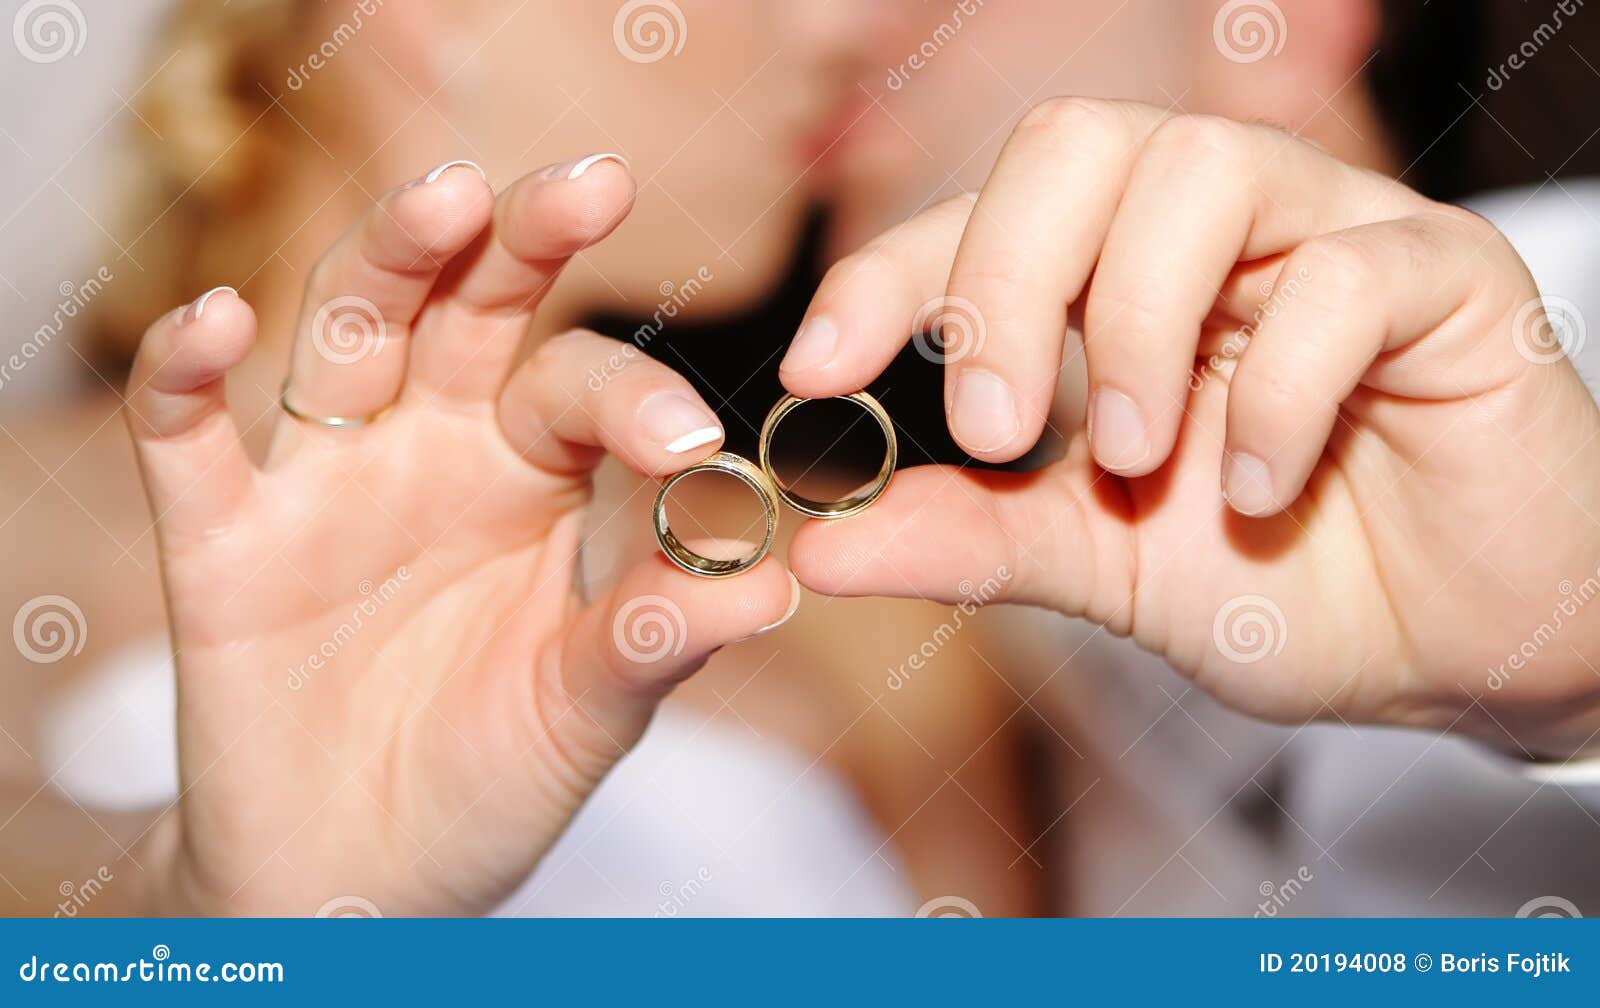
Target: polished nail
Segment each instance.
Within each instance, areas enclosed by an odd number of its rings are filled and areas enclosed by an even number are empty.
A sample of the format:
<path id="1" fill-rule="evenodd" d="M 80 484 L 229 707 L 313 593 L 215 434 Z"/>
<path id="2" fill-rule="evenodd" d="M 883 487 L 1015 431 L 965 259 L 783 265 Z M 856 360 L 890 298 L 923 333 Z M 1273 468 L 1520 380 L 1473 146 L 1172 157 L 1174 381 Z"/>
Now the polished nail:
<path id="1" fill-rule="evenodd" d="M 801 587 L 793 572 L 787 572 L 791 586 L 791 595 L 789 604 L 784 614 L 777 620 L 734 642 L 748 640 L 767 633 L 780 627 L 790 620 L 796 613 L 802 597 Z"/>
<path id="2" fill-rule="evenodd" d="M 1099 465 L 1112 472 L 1120 472 L 1137 467 L 1147 459 L 1151 451 L 1146 425 L 1138 406 L 1128 395 L 1113 389 L 1101 388 L 1093 395 L 1089 417 L 1089 432 L 1092 451 Z"/>
<path id="3" fill-rule="evenodd" d="M 630 170 L 629 162 L 622 155 L 614 153 L 598 153 L 579 159 L 559 163 L 551 166 L 544 171 L 543 175 L 546 179 L 573 180 L 580 178 L 594 165 L 603 161 L 613 161 Z"/>
<path id="4" fill-rule="evenodd" d="M 1009 385 L 997 375 L 984 369 L 969 369 L 962 372 L 956 382 L 951 402 L 951 420 L 957 440 L 968 450 L 974 452 L 991 452 L 1004 447 L 1015 438 L 1021 428 L 1016 399 Z"/>
<path id="5" fill-rule="evenodd" d="M 181 320 L 186 323 L 200 318 L 208 301 L 216 294 L 225 291 L 237 298 L 237 292 L 233 287 L 224 285 L 212 288 L 203 294 L 188 306 Z"/>
<path id="6" fill-rule="evenodd" d="M 1246 515 L 1258 515 L 1273 509 L 1277 503 L 1272 487 L 1271 475 L 1267 463 L 1255 455 L 1229 452 L 1227 456 L 1224 470 L 1223 487 L 1224 494 L 1230 505 L 1237 511 Z"/>
<path id="7" fill-rule="evenodd" d="M 780 365 L 780 371 L 794 372 L 807 371 L 823 367 L 832 360 L 838 343 L 838 328 L 829 316 L 818 316 L 805 322 L 795 335 Z"/>
<path id="8" fill-rule="evenodd" d="M 683 453 L 716 441 L 723 436 L 723 430 L 710 410 L 701 403 L 683 393 L 668 391 L 658 391 L 645 398 L 639 406 L 637 416 L 648 437 L 672 454 Z"/>
<path id="9" fill-rule="evenodd" d="M 431 170 L 422 180 L 423 184 L 429 184 L 434 182 L 449 169 L 456 167 L 468 167 L 474 170 L 483 180 L 487 181 L 486 173 L 478 164 L 469 160 L 454 160 L 442 164 Z"/>

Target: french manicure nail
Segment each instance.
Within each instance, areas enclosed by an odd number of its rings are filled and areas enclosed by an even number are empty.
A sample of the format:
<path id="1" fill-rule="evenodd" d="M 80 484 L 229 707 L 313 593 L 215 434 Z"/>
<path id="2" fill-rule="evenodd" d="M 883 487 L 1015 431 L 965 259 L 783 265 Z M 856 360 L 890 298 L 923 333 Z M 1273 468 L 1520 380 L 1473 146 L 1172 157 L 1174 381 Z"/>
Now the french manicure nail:
<path id="1" fill-rule="evenodd" d="M 480 178 L 487 181 L 486 173 L 478 164 L 469 160 L 454 160 L 442 164 L 431 170 L 423 179 L 423 184 L 429 184 L 434 182 L 446 171 L 455 167 L 469 167 L 479 174 Z"/>
<path id="2" fill-rule="evenodd" d="M 1237 511 L 1248 516 L 1261 514 L 1276 506 L 1276 498 L 1273 492 L 1270 471 L 1265 461 L 1252 454 L 1231 452 L 1227 455 L 1223 481 L 1223 492 L 1230 505 Z"/>
<path id="3" fill-rule="evenodd" d="M 212 288 L 203 294 L 186 309 L 182 322 L 189 322 L 200 318 L 207 303 L 211 297 L 219 292 L 225 291 L 237 298 L 237 291 L 230 286 L 225 285 Z"/>
<path id="4" fill-rule="evenodd" d="M 622 155 L 614 153 L 598 153 L 583 158 L 556 164 L 545 170 L 544 177 L 550 179 L 574 180 L 579 178 L 597 163 L 608 160 L 614 161 L 631 171 L 629 163 Z"/>
<path id="5" fill-rule="evenodd" d="M 702 404 L 679 392 L 659 391 L 645 397 L 638 409 L 638 420 L 649 438 L 662 446 L 670 454 L 680 454 L 716 441 L 723 436 L 723 430 L 713 414 Z"/>
<path id="6" fill-rule="evenodd" d="M 996 374 L 982 369 L 969 369 L 962 372 L 955 385 L 951 403 L 951 416 L 957 438 L 967 450 L 977 452 L 990 452 L 1003 447 L 1015 438 L 1021 426 L 1015 396 L 1008 384 Z"/>
<path id="7" fill-rule="evenodd" d="M 829 316 L 818 316 L 805 322 L 795 335 L 780 365 L 780 371 L 796 372 L 817 369 L 827 364 L 833 357 L 838 341 L 838 328 Z"/>
<path id="8" fill-rule="evenodd" d="M 802 597 L 801 587 L 794 574 L 787 571 L 791 586 L 791 595 L 789 604 L 784 614 L 777 620 L 732 643 L 736 643 L 753 638 L 767 633 L 780 627 L 790 620 L 796 613 Z"/>
<path id="9" fill-rule="evenodd" d="M 1151 448 L 1144 419 L 1137 404 L 1126 394 L 1110 388 L 1101 388 L 1094 393 L 1089 416 L 1089 430 L 1092 450 L 1096 460 L 1103 468 L 1113 472 L 1124 471 L 1138 466 L 1148 458 Z"/>

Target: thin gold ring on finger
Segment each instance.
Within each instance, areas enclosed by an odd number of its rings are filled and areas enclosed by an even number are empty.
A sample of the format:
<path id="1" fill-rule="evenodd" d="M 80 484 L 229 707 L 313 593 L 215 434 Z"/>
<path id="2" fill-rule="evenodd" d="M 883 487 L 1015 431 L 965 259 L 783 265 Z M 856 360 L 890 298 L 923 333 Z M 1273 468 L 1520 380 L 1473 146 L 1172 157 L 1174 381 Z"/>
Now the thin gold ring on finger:
<path id="1" fill-rule="evenodd" d="M 321 416 L 304 412 L 293 405 L 289 399 L 290 384 L 287 377 L 280 388 L 279 406 L 287 415 L 296 420 L 328 428 L 352 429 L 364 426 L 380 418 L 388 408 L 363 416 Z"/>
<path id="2" fill-rule="evenodd" d="M 774 541 L 777 524 L 779 501 L 776 489 L 760 468 L 744 457 L 727 452 L 719 451 L 703 461 L 674 474 L 664 482 L 654 501 L 653 514 L 656 538 L 664 554 L 679 568 L 697 576 L 718 578 L 736 575 L 753 568 L 769 551 Z M 733 476 L 755 492 L 763 507 L 765 530 L 761 542 L 749 555 L 733 559 L 720 559 L 707 557 L 687 548 L 671 529 L 666 512 L 667 498 L 674 485 L 689 476 L 713 471 Z"/>
<path id="3" fill-rule="evenodd" d="M 785 487 L 775 471 L 772 462 L 772 445 L 776 430 L 786 416 L 811 399 L 784 395 L 769 412 L 760 433 L 758 457 L 761 468 L 782 500 L 797 511 L 812 517 L 827 519 L 841 518 L 859 512 L 872 504 L 888 487 L 897 463 L 897 442 L 893 424 L 887 412 L 875 397 L 861 390 L 838 398 L 850 401 L 859 406 L 877 422 L 885 440 L 885 456 L 878 473 L 866 488 L 841 500 L 822 501 L 806 498 Z"/>

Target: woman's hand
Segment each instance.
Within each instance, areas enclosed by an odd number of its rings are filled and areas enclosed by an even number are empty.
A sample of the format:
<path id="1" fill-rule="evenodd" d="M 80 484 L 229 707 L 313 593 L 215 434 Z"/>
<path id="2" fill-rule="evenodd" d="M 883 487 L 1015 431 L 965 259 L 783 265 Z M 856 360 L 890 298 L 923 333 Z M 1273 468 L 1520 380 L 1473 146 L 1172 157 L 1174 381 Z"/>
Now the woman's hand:
<path id="1" fill-rule="evenodd" d="M 449 165 L 387 195 L 320 260 L 308 283 L 287 393 L 296 410 L 318 417 L 382 416 L 364 427 L 330 428 L 279 416 L 269 460 L 259 469 L 246 457 L 224 403 L 223 376 L 246 356 L 255 336 L 251 307 L 224 288 L 156 322 L 143 340 L 130 385 L 128 414 L 155 513 L 177 658 L 181 799 L 138 851 L 153 880 L 147 912 L 309 914 L 341 896 L 369 900 L 385 913 L 451 913 L 488 910 L 526 876 L 610 766 L 639 738 L 657 702 L 718 647 L 783 621 L 799 590 L 775 560 L 733 580 L 699 580 L 652 556 L 592 603 L 577 596 L 575 561 L 586 529 L 604 529 L 607 515 L 588 516 L 591 469 L 609 452 L 640 473 L 661 475 L 686 467 L 714 451 L 723 434 L 712 412 L 676 373 L 606 338 L 574 331 L 547 342 L 513 372 L 517 351 L 540 299 L 567 258 L 606 235 L 632 206 L 633 180 L 616 159 L 589 159 L 525 177 L 496 198 L 473 165 Z"/>
<path id="2" fill-rule="evenodd" d="M 1600 414 L 1569 362 L 1552 347 L 1534 281 L 1504 238 L 1487 223 L 1273 129 L 1125 103 L 1060 98 L 1032 110 L 1014 132 L 980 194 L 939 205 L 884 235 L 830 271 L 781 370 L 786 387 L 801 397 L 846 393 L 871 381 L 916 330 L 944 322 L 947 418 L 955 438 L 976 458 L 1000 463 L 1021 457 L 1048 426 L 1071 309 L 1085 334 L 1064 350 L 1084 357 L 1090 396 L 1086 431 L 1073 433 L 1064 458 L 1028 475 L 929 467 L 902 473 L 874 509 L 850 521 L 810 524 L 795 538 L 790 560 L 806 585 L 831 594 L 915 594 L 951 601 L 991 578 L 1005 597 L 1087 617 L 1163 656 L 1224 702 L 1263 717 L 1292 721 L 1321 716 L 1467 730 L 1516 751 L 1561 756 L 1581 750 L 1600 727 L 1600 606 L 1582 607 L 1600 588 Z"/>

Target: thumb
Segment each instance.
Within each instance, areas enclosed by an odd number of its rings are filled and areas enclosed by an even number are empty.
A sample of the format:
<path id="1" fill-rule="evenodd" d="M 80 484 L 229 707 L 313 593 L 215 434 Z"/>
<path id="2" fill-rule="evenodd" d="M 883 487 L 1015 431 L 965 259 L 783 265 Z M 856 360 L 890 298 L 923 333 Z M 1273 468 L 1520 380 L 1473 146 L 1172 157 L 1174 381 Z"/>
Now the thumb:
<path id="1" fill-rule="evenodd" d="M 1105 511 L 1092 486 L 1076 487 L 1056 466 L 1029 473 L 992 472 L 945 466 L 924 466 L 897 472 L 889 489 L 870 509 L 840 521 L 809 521 L 793 538 L 788 557 L 801 583 L 820 594 L 839 596 L 880 595 L 929 599 L 946 603 L 1007 601 L 1045 606 L 1070 615 L 1086 615 L 1117 629 L 1127 595 L 1112 590 L 1126 575 L 1126 535 L 1109 522 L 1096 522 L 1104 531 L 1091 536 L 1088 522 Z"/>

